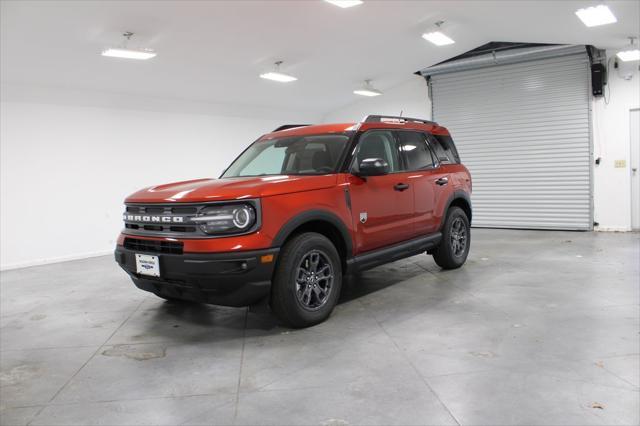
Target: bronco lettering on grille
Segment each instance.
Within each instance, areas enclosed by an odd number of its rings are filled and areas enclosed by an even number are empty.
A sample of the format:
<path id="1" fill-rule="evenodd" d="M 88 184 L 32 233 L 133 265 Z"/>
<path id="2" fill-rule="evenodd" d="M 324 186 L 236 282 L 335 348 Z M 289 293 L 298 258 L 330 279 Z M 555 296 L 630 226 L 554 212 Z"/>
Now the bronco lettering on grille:
<path id="1" fill-rule="evenodd" d="M 181 216 L 157 216 L 139 215 L 123 214 L 123 220 L 131 222 L 138 222 L 161 223 L 185 223 L 185 218 Z"/>

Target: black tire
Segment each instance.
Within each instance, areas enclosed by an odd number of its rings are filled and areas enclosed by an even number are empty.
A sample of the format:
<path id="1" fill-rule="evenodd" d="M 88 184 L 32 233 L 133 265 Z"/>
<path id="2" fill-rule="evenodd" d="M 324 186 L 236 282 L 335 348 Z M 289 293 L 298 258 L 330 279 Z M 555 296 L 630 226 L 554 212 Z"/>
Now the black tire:
<path id="1" fill-rule="evenodd" d="M 461 267 L 466 261 L 469 251 L 471 239 L 469 219 L 464 211 L 458 207 L 451 207 L 448 211 L 444 226 L 442 232 L 442 239 L 439 245 L 433 252 L 433 257 L 437 265 L 444 269 L 455 269 Z M 464 249 L 459 245 L 464 241 Z"/>
<path id="2" fill-rule="evenodd" d="M 297 235 L 287 242 L 281 250 L 272 283 L 271 296 L 271 308 L 278 318 L 290 326 L 296 328 L 308 327 L 320 323 L 327 319 L 333 310 L 339 298 L 342 284 L 342 269 L 340 257 L 337 250 L 330 240 L 321 234 L 309 232 Z"/>

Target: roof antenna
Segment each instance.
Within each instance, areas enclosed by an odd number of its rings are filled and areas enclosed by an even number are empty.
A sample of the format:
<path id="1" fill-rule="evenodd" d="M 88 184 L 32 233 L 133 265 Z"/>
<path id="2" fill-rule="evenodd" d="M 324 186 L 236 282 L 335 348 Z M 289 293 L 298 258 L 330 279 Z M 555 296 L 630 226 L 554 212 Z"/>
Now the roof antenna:
<path id="1" fill-rule="evenodd" d="M 403 113 L 403 111 L 402 109 L 399 116 L 402 117 Z"/>

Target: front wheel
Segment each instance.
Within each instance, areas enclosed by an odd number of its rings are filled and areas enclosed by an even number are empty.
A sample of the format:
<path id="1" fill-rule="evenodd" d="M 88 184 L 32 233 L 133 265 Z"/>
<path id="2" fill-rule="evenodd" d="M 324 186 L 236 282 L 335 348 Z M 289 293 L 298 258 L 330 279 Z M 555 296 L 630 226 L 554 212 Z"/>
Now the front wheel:
<path id="1" fill-rule="evenodd" d="M 436 263 L 443 269 L 454 269 L 458 268 L 464 264 L 468 255 L 470 246 L 470 226 L 468 217 L 462 209 L 458 207 L 451 207 L 448 211 L 442 233 L 442 239 L 439 245 L 433 253 L 433 257 Z"/>
<path id="2" fill-rule="evenodd" d="M 281 252 L 272 285 L 271 304 L 272 309 L 279 318 L 290 326 L 298 328 L 311 326 L 322 322 L 330 315 L 336 304 L 340 294 L 342 279 L 342 271 L 340 257 L 335 247 L 330 240 L 321 234 L 309 232 L 298 235 L 286 243 Z"/>

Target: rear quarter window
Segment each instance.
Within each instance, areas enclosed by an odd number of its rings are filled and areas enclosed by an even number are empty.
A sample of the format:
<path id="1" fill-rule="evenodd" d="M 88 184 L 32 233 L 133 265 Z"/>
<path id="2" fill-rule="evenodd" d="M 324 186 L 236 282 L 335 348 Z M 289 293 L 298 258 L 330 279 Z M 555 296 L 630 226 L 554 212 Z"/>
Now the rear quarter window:
<path id="1" fill-rule="evenodd" d="M 430 135 L 429 141 L 432 148 L 434 152 L 440 163 L 460 164 L 460 158 L 452 138 L 448 135 Z"/>

